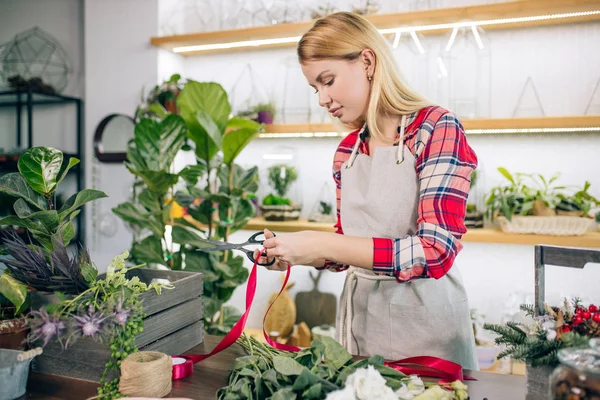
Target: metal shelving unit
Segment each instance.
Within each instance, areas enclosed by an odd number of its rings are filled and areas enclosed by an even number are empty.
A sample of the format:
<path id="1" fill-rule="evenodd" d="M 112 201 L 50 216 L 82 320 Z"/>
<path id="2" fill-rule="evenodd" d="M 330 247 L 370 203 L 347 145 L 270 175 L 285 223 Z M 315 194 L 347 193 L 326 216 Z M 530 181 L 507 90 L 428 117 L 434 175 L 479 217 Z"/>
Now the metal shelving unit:
<path id="1" fill-rule="evenodd" d="M 0 109 L 14 108 L 16 121 L 15 139 L 17 147 L 26 149 L 31 147 L 34 141 L 34 109 L 41 106 L 48 107 L 59 105 L 74 105 L 76 108 L 76 133 L 75 137 L 76 153 L 67 152 L 63 152 L 66 160 L 70 157 L 77 157 L 81 162 L 70 171 L 75 174 L 77 191 L 83 190 L 85 177 L 84 174 L 84 138 L 83 103 L 82 99 L 58 94 L 50 94 L 34 92 L 30 90 L 8 90 L 6 91 L 0 91 Z M 76 219 L 76 236 L 74 241 L 84 245 L 85 235 L 85 218 L 83 212 Z M 10 170 L 3 168 L 0 173 L 10 172 Z M 22 122 L 25 115 L 26 123 Z"/>

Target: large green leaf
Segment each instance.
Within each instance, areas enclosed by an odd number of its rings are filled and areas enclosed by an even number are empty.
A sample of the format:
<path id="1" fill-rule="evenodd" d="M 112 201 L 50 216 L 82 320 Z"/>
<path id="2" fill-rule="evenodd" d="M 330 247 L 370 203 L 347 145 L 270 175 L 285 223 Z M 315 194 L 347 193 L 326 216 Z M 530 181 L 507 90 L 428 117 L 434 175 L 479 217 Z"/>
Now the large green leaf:
<path id="1" fill-rule="evenodd" d="M 183 178 L 187 183 L 189 185 L 195 185 L 198 183 L 198 179 L 206 172 L 206 166 L 202 164 L 198 164 L 194 165 L 189 165 L 184 168 L 179 172 L 179 176 Z"/>
<path id="2" fill-rule="evenodd" d="M 147 212 L 144 208 L 139 205 L 131 203 L 122 203 L 112 209 L 113 212 L 126 222 L 132 224 L 136 225 L 144 229 L 149 229 L 155 236 L 161 237 L 164 233 L 163 224 L 158 221 L 155 216 Z"/>
<path id="3" fill-rule="evenodd" d="M 209 136 L 218 148 L 222 147 L 223 132 L 212 118 L 206 111 L 202 109 L 197 111 L 196 116 L 198 122 Z"/>
<path id="4" fill-rule="evenodd" d="M 131 156 L 134 160 L 138 155 L 144 159 L 147 169 L 154 171 L 166 171 L 171 165 L 177 153 L 183 145 L 186 137 L 186 128 L 183 119 L 177 115 L 171 114 L 162 121 L 158 122 L 151 119 L 143 119 L 135 126 L 134 137 L 134 142 L 138 154 Z M 136 164 L 141 164 L 140 160 L 136 160 Z"/>
<path id="5" fill-rule="evenodd" d="M 237 164 L 233 164 L 234 168 L 233 177 L 233 185 L 234 189 L 232 192 L 235 196 L 235 193 L 244 192 L 255 193 L 258 189 L 259 176 L 258 175 L 258 167 L 253 167 L 246 170 Z M 221 185 L 220 190 L 228 193 L 228 182 L 229 166 L 223 164 L 219 171 L 219 178 Z"/>
<path id="6" fill-rule="evenodd" d="M 141 205 L 147 209 L 152 213 L 160 214 L 161 210 L 161 206 L 160 201 L 158 196 L 151 191 L 147 189 L 143 189 L 138 196 L 138 200 Z"/>
<path id="7" fill-rule="evenodd" d="M 260 125 L 252 121 L 242 118 L 236 118 L 231 119 L 228 124 L 228 130 L 223 137 L 222 147 L 223 153 L 223 162 L 228 165 L 232 164 L 237 156 L 258 133 Z"/>
<path id="8" fill-rule="evenodd" d="M 24 284 L 17 280 L 12 276 L 5 270 L 4 272 L 0 271 L 0 294 L 7 298 L 15 307 L 16 309 L 15 315 L 21 311 L 21 307 L 25 304 L 27 297 L 27 285 Z"/>
<path id="9" fill-rule="evenodd" d="M 163 194 L 172 186 L 176 184 L 179 178 L 178 175 L 172 174 L 165 171 L 141 170 L 136 170 L 130 163 L 125 163 L 125 164 L 129 171 L 135 175 L 140 177 L 144 182 L 149 189 L 154 192 L 159 194 Z"/>
<path id="10" fill-rule="evenodd" d="M 8 216 L 0 219 L 0 225 L 15 226 L 26 228 L 29 232 L 33 234 L 50 235 L 50 231 L 49 233 L 46 229 L 39 221 L 33 221 L 29 219 L 22 219 L 17 216 Z"/>
<path id="11" fill-rule="evenodd" d="M 160 238 L 153 236 L 148 236 L 140 242 L 134 243 L 131 250 L 131 256 L 139 263 L 153 263 L 163 265 L 165 262 L 163 253 L 162 244 Z"/>
<path id="12" fill-rule="evenodd" d="M 62 166 L 63 158 L 63 153 L 56 149 L 49 147 L 34 147 L 23 152 L 19 158 L 18 163 L 18 169 L 32 189 L 38 193 L 46 196 L 55 191 L 58 183 L 58 177 Z"/>
<path id="13" fill-rule="evenodd" d="M 218 234 L 224 237 L 225 229 L 226 227 L 230 227 L 230 233 L 232 233 L 243 228 L 254 215 L 255 213 L 255 208 L 253 203 L 249 199 L 234 197 L 229 207 L 219 205 L 219 219 L 223 222 L 219 227 Z M 227 210 L 230 206 L 231 210 L 231 219 L 227 221 Z"/>
<path id="14" fill-rule="evenodd" d="M 190 81 L 184 87 L 177 99 L 177 104 L 189 130 L 189 137 L 193 140 L 196 145 L 196 155 L 203 160 L 210 161 L 216 154 L 219 150 L 220 138 L 225 130 L 231 111 L 231 107 L 228 100 L 227 94 L 221 85 L 213 82 L 202 82 Z M 219 133 L 219 140 L 215 141 L 214 137 L 215 133 L 208 132 L 207 129 L 212 129 L 204 126 L 202 120 L 207 119 L 203 116 L 208 116 L 214 123 Z"/>
<path id="15" fill-rule="evenodd" d="M 0 176 L 0 193 L 3 193 L 13 197 L 20 198 L 26 201 L 31 205 L 40 210 L 46 210 L 48 207 L 46 199 L 31 188 L 27 183 L 24 177 L 19 173 L 13 172 L 15 173 L 10 173 Z"/>
<path id="16" fill-rule="evenodd" d="M 58 218 L 62 221 L 65 217 L 85 204 L 92 201 L 102 198 L 109 197 L 103 192 L 98 190 L 90 189 L 85 189 L 70 197 L 62 206 L 59 211 Z"/>
<path id="17" fill-rule="evenodd" d="M 172 238 L 173 242 L 184 245 L 191 245 L 200 248 L 205 247 L 211 247 L 215 246 L 211 244 L 202 240 L 202 238 L 190 230 L 179 226 L 174 226 L 172 229 Z"/>
<path id="18" fill-rule="evenodd" d="M 53 210 L 33 211 L 26 202 L 22 199 L 18 199 L 14 205 L 14 209 L 18 217 L 22 219 L 29 219 L 34 221 L 38 221 L 45 227 L 48 232 L 54 232 L 58 228 L 59 222 L 59 216 L 57 211 Z"/>
<path id="19" fill-rule="evenodd" d="M 72 222 L 74 218 L 78 216 L 81 210 L 76 210 L 70 214 L 69 214 L 68 218 L 62 221 L 57 232 L 57 236 L 62 237 L 64 245 L 68 245 L 75 236 L 75 230 L 73 222 Z M 38 238 L 34 234 L 34 237 Z M 47 248 L 49 247 L 44 246 Z"/>
<path id="20" fill-rule="evenodd" d="M 71 157 L 69 160 L 68 164 L 63 168 L 57 181 L 57 186 L 62 182 L 68 173 L 70 169 L 72 169 L 75 165 L 79 164 L 80 160 L 76 158 Z"/>

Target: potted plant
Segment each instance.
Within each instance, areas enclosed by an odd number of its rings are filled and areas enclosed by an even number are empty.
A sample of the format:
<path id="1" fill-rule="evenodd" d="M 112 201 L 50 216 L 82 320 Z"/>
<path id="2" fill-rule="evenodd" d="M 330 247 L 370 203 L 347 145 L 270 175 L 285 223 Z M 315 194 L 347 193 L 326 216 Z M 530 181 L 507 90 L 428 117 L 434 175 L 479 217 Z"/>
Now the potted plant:
<path id="1" fill-rule="evenodd" d="M 254 108 L 254 112 L 257 114 L 256 121 L 261 124 L 272 124 L 276 114 L 276 108 L 274 102 L 270 102 L 266 103 L 261 103 L 257 104 Z"/>
<path id="2" fill-rule="evenodd" d="M 135 113 L 136 121 L 140 121 L 143 118 L 161 118 L 167 113 L 179 114 L 179 110 L 177 106 L 177 99 L 184 85 L 181 81 L 181 74 L 173 74 L 169 79 L 164 81 L 160 85 L 155 85 L 151 92 L 147 96 L 142 98 L 142 102 L 138 107 Z"/>
<path id="3" fill-rule="evenodd" d="M 535 197 L 535 190 L 527 186 L 524 181 L 525 174 L 517 173 L 513 176 L 509 171 L 499 166 L 498 170 L 508 182 L 492 188 L 486 199 L 486 217 L 493 221 L 500 217 L 504 217 L 510 222 L 514 215 L 526 215 L 532 210 Z"/>
<path id="4" fill-rule="evenodd" d="M 217 83 L 188 81 L 177 98 L 177 106 L 180 115 L 165 113 L 159 118 L 141 120 L 136 124 L 133 141 L 128 150 L 127 168 L 141 182 L 139 193 L 134 201 L 120 204 L 112 211 L 144 234 L 134 240 L 130 253 L 132 261 L 165 266 L 172 269 L 204 273 L 204 329 L 211 334 L 226 334 L 242 314 L 234 308 L 225 306 L 236 288 L 248 279 L 248 271 L 244 266 L 244 258 L 231 252 L 202 252 L 203 243 L 198 239 L 227 240 L 231 233 L 243 228 L 256 212 L 252 200 L 258 188 L 257 167 L 246 169 L 235 163 L 236 158 L 245 147 L 260 131 L 260 125 L 245 118 L 231 117 L 231 108 L 226 91 Z M 172 166 L 175 155 L 183 148 L 186 139 L 192 141 L 197 161 L 175 173 Z M 185 215 L 173 213 L 173 206 L 185 209 Z"/>
<path id="5" fill-rule="evenodd" d="M 483 213 L 478 210 L 475 197 L 475 192 L 474 190 L 477 184 L 479 174 L 477 168 L 472 172 L 471 176 L 469 192 L 467 206 L 466 205 L 465 226 L 468 228 L 483 228 Z"/>
<path id="6" fill-rule="evenodd" d="M 273 221 L 280 221 L 297 220 L 300 215 L 301 206 L 293 202 L 286 196 L 291 186 L 297 180 L 298 175 L 295 167 L 283 164 L 272 165 L 268 170 L 268 181 L 275 193 L 271 193 L 263 198 L 261 209 L 263 215 L 266 220 Z"/>
<path id="7" fill-rule="evenodd" d="M 18 281 L 5 270 L 0 272 L 0 348 L 5 348 L 19 350 L 25 349 L 26 345 L 27 328 L 25 314 L 28 307 L 28 290 L 27 286 Z"/>
<path id="8" fill-rule="evenodd" d="M 532 208 L 532 215 L 539 216 L 552 216 L 556 215 L 556 206 L 559 201 L 559 192 L 567 187 L 563 186 L 553 186 L 553 183 L 559 178 L 560 174 L 558 173 L 547 180 L 542 174 L 533 175 L 529 177 L 538 185 L 538 189 L 534 193 L 534 202 Z"/>
<path id="9" fill-rule="evenodd" d="M 591 185 L 589 181 L 586 181 L 583 188 L 571 195 L 563 194 L 558 195 L 559 202 L 556 206 L 557 215 L 575 216 L 582 217 L 588 216 L 589 213 L 592 207 L 596 206 L 600 206 L 600 201 L 588 193 L 588 191 Z"/>

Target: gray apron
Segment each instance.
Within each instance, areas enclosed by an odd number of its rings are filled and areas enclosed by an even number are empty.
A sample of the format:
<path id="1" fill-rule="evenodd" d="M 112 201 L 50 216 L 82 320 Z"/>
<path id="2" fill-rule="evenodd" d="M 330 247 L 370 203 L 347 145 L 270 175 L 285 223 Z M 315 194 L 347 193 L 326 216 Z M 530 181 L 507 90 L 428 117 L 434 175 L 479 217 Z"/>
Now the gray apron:
<path id="1" fill-rule="evenodd" d="M 470 311 L 466 294 L 458 268 L 455 264 L 446 275 L 439 279 L 420 279 L 406 283 L 398 283 L 394 277 L 378 275 L 369 270 L 353 267 L 348 268 L 337 321 L 337 340 L 353 354 L 367 356 L 378 354 L 389 360 L 394 360 L 414 356 L 434 356 L 455 362 L 468 369 L 478 369 Z M 377 147 L 371 156 L 357 153 L 359 142 L 358 138 L 350 159 L 342 166 L 341 220 L 344 234 L 353 236 L 399 238 L 416 234 L 417 209 L 419 198 L 418 179 L 415 168 L 415 157 L 403 143 L 406 117 L 403 115 L 400 132 L 400 142 L 398 146 Z"/>

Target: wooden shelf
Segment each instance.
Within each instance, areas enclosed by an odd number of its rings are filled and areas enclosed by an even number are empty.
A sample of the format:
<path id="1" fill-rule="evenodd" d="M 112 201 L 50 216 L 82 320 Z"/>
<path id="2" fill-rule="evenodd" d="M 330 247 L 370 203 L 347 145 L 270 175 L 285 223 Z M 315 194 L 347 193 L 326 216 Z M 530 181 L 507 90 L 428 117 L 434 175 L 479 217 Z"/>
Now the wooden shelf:
<path id="1" fill-rule="evenodd" d="M 524 130 L 531 130 L 531 133 L 542 133 L 546 132 L 561 133 L 560 129 L 594 133 L 600 133 L 600 115 L 584 115 L 582 116 L 546 117 L 518 118 L 482 119 L 460 119 L 463 125 L 467 134 L 473 134 L 524 133 Z M 341 136 L 345 135 L 348 131 L 341 131 L 332 124 L 273 124 L 264 126 L 264 132 L 259 137 L 275 137 L 280 134 L 333 133 L 337 133 Z"/>
<path id="2" fill-rule="evenodd" d="M 453 27 L 446 24 L 489 21 L 482 25 L 484 30 L 512 29 L 539 26 L 595 21 L 600 20 L 600 14 L 579 15 L 529 21 L 505 21 L 510 18 L 529 17 L 545 15 L 577 13 L 589 11 L 597 11 L 600 7 L 597 0 L 520 0 L 471 6 L 387 14 L 374 14 L 366 17 L 380 30 L 398 29 L 407 30 L 416 29 L 423 34 L 440 34 L 450 31 Z M 171 51 L 178 47 L 210 45 L 217 45 L 217 47 L 180 53 L 185 56 L 243 49 L 258 48 L 291 47 L 297 45 L 297 38 L 310 29 L 313 21 L 295 23 L 288 23 L 258 27 L 186 34 L 151 38 L 150 44 Z M 233 43 L 283 38 L 290 38 L 284 43 L 271 43 L 241 47 L 219 48 L 219 45 L 229 46 Z"/>
<path id="3" fill-rule="evenodd" d="M 562 246 L 592 248 L 600 248 L 600 232 L 595 232 L 591 231 L 579 236 L 562 236 L 540 235 L 515 234 L 505 233 L 493 228 L 484 228 L 482 229 L 470 229 L 463 237 L 463 242 L 488 243 L 530 245 L 542 244 Z M 251 219 L 244 229 L 246 230 L 259 231 L 266 228 L 275 232 L 294 232 L 304 230 L 334 232 L 333 223 L 324 223 L 308 222 L 307 220 L 289 221 L 284 222 L 266 221 L 261 216 Z"/>

